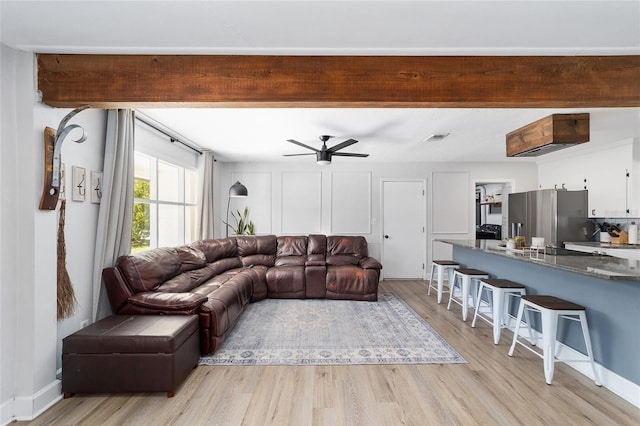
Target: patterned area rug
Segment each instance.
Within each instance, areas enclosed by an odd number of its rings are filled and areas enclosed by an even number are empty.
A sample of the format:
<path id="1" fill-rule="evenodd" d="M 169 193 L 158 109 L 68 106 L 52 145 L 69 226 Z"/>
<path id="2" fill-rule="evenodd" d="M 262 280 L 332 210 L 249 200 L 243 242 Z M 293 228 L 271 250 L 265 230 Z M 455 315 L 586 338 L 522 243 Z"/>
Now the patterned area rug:
<path id="1" fill-rule="evenodd" d="M 238 322 L 221 347 L 214 355 L 200 358 L 200 365 L 321 365 L 344 364 L 415 364 L 438 363 L 467 363 L 453 348 L 403 301 L 391 293 L 381 293 L 378 302 L 351 301 L 318 299 L 294 300 L 288 299 L 268 299 L 248 305 Z"/>

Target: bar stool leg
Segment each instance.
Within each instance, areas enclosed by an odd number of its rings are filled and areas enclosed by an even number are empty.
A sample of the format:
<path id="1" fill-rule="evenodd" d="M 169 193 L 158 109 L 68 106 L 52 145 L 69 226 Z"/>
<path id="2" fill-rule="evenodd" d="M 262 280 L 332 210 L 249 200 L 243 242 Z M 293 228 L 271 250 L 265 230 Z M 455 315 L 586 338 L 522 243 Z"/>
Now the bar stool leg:
<path id="1" fill-rule="evenodd" d="M 513 338 L 511 346 L 508 353 L 509 356 L 513 356 L 513 353 L 516 345 L 520 327 L 525 308 L 525 304 L 521 301 L 519 306 Z M 529 323 L 528 318 L 527 319 L 527 323 Z"/>
<path id="2" fill-rule="evenodd" d="M 472 322 L 471 327 L 475 327 L 476 321 L 479 313 L 480 307 L 480 305 L 482 301 L 482 292 L 485 287 L 483 282 L 480 282 L 477 299 L 477 301 L 475 305 L 475 310 Z M 486 288 L 488 292 L 491 289 L 487 288 Z"/>
<path id="3" fill-rule="evenodd" d="M 451 305 L 453 297 L 454 297 L 454 293 L 456 285 L 457 282 L 460 277 L 459 275 L 454 272 L 453 277 L 453 282 L 449 282 L 449 300 L 447 306 L 447 310 L 450 310 Z"/>
<path id="4" fill-rule="evenodd" d="M 584 339 L 587 352 L 592 369 L 595 384 L 598 386 L 603 386 L 596 372 L 590 336 L 589 334 L 587 320 L 586 316 L 586 312 L 583 311 L 578 313 L 580 320 Z"/>
<path id="5" fill-rule="evenodd" d="M 471 280 L 469 276 L 463 276 L 462 279 L 462 317 L 465 322 L 467 318 L 468 304 L 468 300 L 470 292 L 470 288 Z"/>
<path id="6" fill-rule="evenodd" d="M 546 310 L 542 310 L 542 325 L 543 355 L 545 379 L 547 384 L 551 384 L 553 378 L 555 361 L 555 344 L 557 332 L 558 315 L 556 313 L 552 313 Z"/>
<path id="7" fill-rule="evenodd" d="M 454 273 L 456 268 L 452 267 L 453 268 L 448 268 L 447 273 L 448 271 L 448 284 L 449 290 L 451 290 L 452 282 L 454 278 Z M 444 292 L 444 289 L 443 290 Z"/>
<path id="8" fill-rule="evenodd" d="M 431 268 L 429 284 L 427 295 L 430 295 L 433 281 L 434 273 L 435 267 L 436 269 L 436 264 L 434 263 L 431 264 Z"/>
<path id="9" fill-rule="evenodd" d="M 493 330 L 494 344 L 497 345 L 500 338 L 502 325 L 503 321 L 504 312 L 504 292 L 499 289 L 492 289 L 492 295 L 493 303 L 492 301 L 493 323 Z"/>
<path id="10" fill-rule="evenodd" d="M 437 292 L 437 303 L 440 304 L 441 302 L 443 291 L 443 286 L 444 276 L 443 278 L 445 267 L 443 266 L 438 266 L 438 278 L 437 285 L 438 283 Z"/>

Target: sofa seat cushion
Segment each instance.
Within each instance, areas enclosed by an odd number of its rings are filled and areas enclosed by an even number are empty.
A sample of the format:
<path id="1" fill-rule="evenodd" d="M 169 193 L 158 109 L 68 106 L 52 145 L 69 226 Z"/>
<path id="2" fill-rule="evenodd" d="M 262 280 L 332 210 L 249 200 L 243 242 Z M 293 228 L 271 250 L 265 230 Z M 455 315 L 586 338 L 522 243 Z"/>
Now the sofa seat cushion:
<path id="1" fill-rule="evenodd" d="M 269 298 L 305 298 L 305 266 L 279 266 L 268 269 L 266 275 L 267 290 Z"/>
<path id="2" fill-rule="evenodd" d="M 192 290 L 192 293 L 202 295 L 210 298 L 213 293 L 221 286 L 230 286 L 237 287 L 241 295 L 241 299 L 240 301 L 243 305 L 249 302 L 251 297 L 253 287 L 252 276 L 245 268 L 239 268 L 215 276 L 196 288 Z"/>
<path id="3" fill-rule="evenodd" d="M 215 285 L 213 284 L 208 287 L 214 290 L 208 296 L 208 300 L 202 304 L 200 309 L 201 321 L 201 328 L 203 324 L 203 315 L 208 317 L 205 321 L 205 325 L 209 330 L 209 335 L 218 337 L 223 336 L 230 330 L 237 321 L 244 309 L 243 295 L 248 292 L 242 290 L 241 286 L 231 285 Z M 250 281 L 247 278 L 244 285 L 250 285 Z"/>
<path id="4" fill-rule="evenodd" d="M 130 284 L 134 292 L 152 291 L 166 281 L 182 273 L 182 259 L 175 248 L 157 248 L 140 252 L 133 255 L 122 256 L 118 258 L 117 264 L 125 278 Z"/>
<path id="5" fill-rule="evenodd" d="M 328 293 L 347 295 L 361 295 L 377 293 L 379 275 L 378 270 L 372 269 L 363 269 L 358 266 L 348 265 L 342 266 L 327 266 L 327 273 L 326 284 Z"/>
<path id="6" fill-rule="evenodd" d="M 266 298 L 268 294 L 266 280 L 266 274 L 269 267 L 262 265 L 255 265 L 246 268 L 246 272 L 251 278 L 253 289 L 251 298 L 251 302 L 254 302 L 262 300 Z"/>

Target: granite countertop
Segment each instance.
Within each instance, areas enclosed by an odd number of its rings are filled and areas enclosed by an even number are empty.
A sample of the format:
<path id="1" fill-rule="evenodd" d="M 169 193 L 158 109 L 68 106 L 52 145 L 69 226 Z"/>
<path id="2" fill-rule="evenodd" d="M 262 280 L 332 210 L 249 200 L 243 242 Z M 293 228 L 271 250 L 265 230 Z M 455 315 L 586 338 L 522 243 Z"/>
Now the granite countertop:
<path id="1" fill-rule="evenodd" d="M 640 250 L 640 244 L 617 244 L 611 243 L 595 242 L 589 241 L 587 242 L 565 242 L 565 244 L 576 245 L 596 248 L 609 249 L 617 249 L 636 250 Z"/>
<path id="2" fill-rule="evenodd" d="M 553 255 L 540 253 L 530 253 L 529 249 L 521 250 L 509 250 L 501 246 L 501 240 L 470 240 L 438 239 L 438 241 L 460 247 L 478 250 L 488 253 L 527 262 L 534 263 L 556 269 L 577 273 L 602 279 L 634 281 L 640 281 L 640 261 L 617 258 L 608 256 L 586 255 Z"/>

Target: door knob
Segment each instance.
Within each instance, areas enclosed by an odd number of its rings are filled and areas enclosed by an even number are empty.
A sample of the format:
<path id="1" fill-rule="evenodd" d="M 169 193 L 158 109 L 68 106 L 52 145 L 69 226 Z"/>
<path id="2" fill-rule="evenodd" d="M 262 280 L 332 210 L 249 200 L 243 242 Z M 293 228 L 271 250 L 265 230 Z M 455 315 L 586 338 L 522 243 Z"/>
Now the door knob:
<path id="1" fill-rule="evenodd" d="M 384 238 L 387 239 L 389 238 L 389 235 L 384 235 Z"/>

